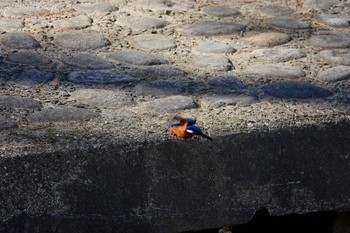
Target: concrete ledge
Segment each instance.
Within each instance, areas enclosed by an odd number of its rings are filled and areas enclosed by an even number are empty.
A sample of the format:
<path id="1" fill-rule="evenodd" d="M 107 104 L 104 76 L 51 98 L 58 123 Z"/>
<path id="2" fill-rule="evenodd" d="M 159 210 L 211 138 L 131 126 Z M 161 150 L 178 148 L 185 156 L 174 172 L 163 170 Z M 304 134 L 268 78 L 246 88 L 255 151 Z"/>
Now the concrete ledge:
<path id="1" fill-rule="evenodd" d="M 15 157 L 0 157 L 0 232 L 5 232 L 30 230 L 34 232 L 90 232 L 94 229 L 105 232 L 177 232 L 212 228 L 248 222 L 257 209 L 266 208 L 271 215 L 279 215 L 327 210 L 350 210 L 350 121 L 343 121 L 335 123 L 299 128 L 289 128 L 268 132 L 243 133 L 218 137 L 212 142 L 201 140 L 179 141 L 168 141 L 135 145 L 110 141 L 98 149 L 93 148 L 43 154 L 19 155 Z"/>

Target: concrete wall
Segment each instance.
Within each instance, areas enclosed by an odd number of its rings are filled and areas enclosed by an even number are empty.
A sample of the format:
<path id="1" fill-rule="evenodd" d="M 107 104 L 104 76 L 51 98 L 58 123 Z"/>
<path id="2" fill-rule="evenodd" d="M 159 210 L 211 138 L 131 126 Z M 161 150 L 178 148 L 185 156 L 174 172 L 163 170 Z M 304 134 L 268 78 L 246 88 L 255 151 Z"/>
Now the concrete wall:
<path id="1" fill-rule="evenodd" d="M 105 232 L 164 232 L 168 233 L 212 228 L 248 222 L 257 209 L 265 208 L 273 215 L 282 215 L 292 213 L 303 213 L 322 210 L 350 210 L 350 122 L 340 122 L 335 124 L 288 129 L 271 132 L 260 132 L 222 136 L 211 142 L 206 140 L 168 141 L 135 145 L 118 142 L 105 142 L 104 146 L 98 149 L 89 148 L 48 154 L 34 154 L 0 159 L 0 232 Z"/>

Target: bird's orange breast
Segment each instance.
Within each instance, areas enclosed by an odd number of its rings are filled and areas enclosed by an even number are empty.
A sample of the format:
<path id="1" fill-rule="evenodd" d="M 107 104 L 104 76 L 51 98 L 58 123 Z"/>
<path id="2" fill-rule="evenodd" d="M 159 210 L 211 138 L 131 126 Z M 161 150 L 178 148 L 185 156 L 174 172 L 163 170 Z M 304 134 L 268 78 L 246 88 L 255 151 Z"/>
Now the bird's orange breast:
<path id="1" fill-rule="evenodd" d="M 173 126 L 172 128 L 171 126 L 171 131 L 178 136 L 182 138 L 191 138 L 193 135 L 187 132 L 185 132 L 187 131 L 182 128 L 184 127 L 178 126 Z"/>

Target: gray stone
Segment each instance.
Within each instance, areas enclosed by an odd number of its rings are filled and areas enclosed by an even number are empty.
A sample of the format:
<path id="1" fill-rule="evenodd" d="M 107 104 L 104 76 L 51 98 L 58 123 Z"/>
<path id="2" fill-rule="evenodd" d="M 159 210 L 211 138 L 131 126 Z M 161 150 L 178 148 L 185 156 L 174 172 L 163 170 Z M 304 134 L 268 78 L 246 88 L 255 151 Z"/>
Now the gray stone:
<path id="1" fill-rule="evenodd" d="M 292 40 L 291 36 L 288 35 L 288 34 L 276 32 L 266 32 L 264 33 L 260 33 L 255 35 L 244 37 L 243 36 L 242 40 L 253 44 L 257 46 L 264 47 L 273 47 L 279 45 L 284 44 Z"/>
<path id="2" fill-rule="evenodd" d="M 149 110 L 157 111 L 162 112 L 175 112 L 187 109 L 190 109 L 197 108 L 197 104 L 194 101 L 192 97 L 177 95 L 179 96 L 173 96 L 162 98 L 157 99 L 143 103 L 142 104 L 141 106 L 146 109 Z"/>
<path id="3" fill-rule="evenodd" d="M 142 73 L 143 75 L 147 76 L 151 76 L 157 78 L 161 77 L 164 78 L 182 77 L 187 76 L 187 72 L 175 66 L 171 65 L 163 64 L 165 65 L 158 65 L 146 66 L 138 67 L 138 71 Z"/>
<path id="4" fill-rule="evenodd" d="M 330 68 L 320 72 L 317 77 L 322 80 L 329 82 L 333 82 L 342 80 L 349 79 L 350 77 L 350 66 L 338 66 L 336 67 Z"/>
<path id="5" fill-rule="evenodd" d="M 159 18 L 144 17 L 140 17 L 128 16 L 130 17 L 125 17 L 118 20 L 117 23 L 125 27 L 129 27 L 130 28 L 134 31 L 141 31 L 149 29 L 154 29 L 163 28 L 169 24 L 166 20 Z"/>
<path id="6" fill-rule="evenodd" d="M 41 108 L 41 104 L 40 102 L 30 98 L 18 96 L 0 95 L 0 107 L 13 108 L 28 108 L 32 109 Z"/>
<path id="7" fill-rule="evenodd" d="M 236 49 L 235 49 L 229 45 L 228 45 L 224 43 L 212 41 L 207 41 L 199 44 L 198 45 L 195 49 L 197 52 L 204 53 L 232 53 L 236 52 Z"/>
<path id="8" fill-rule="evenodd" d="M 319 16 L 319 21 L 330 26 L 337 27 L 349 27 L 350 25 L 350 15 L 349 13 L 331 14 L 324 14 L 324 13 Z"/>
<path id="9" fill-rule="evenodd" d="M 234 68 L 231 61 L 226 57 L 227 56 L 217 54 L 213 54 L 211 55 L 194 55 L 191 59 L 190 64 L 195 67 L 200 69 L 204 69 L 214 71 L 228 71 L 233 69 Z"/>
<path id="10" fill-rule="evenodd" d="M 299 67 L 295 67 L 283 64 L 257 64 L 259 65 L 254 65 L 247 68 L 244 72 L 248 75 L 266 77 L 291 78 L 303 77 L 305 76 L 305 72 L 300 68 Z"/>
<path id="11" fill-rule="evenodd" d="M 24 21 L 21 19 L 0 19 L 0 28 L 5 29 L 19 29 L 24 27 Z"/>
<path id="12" fill-rule="evenodd" d="M 53 79 L 55 76 L 54 74 L 50 72 L 46 72 L 35 69 L 29 69 L 31 70 L 26 70 L 21 73 L 17 74 L 13 76 L 12 80 L 23 85 L 34 85 L 38 84 L 45 83 Z"/>
<path id="13" fill-rule="evenodd" d="M 232 76 L 218 76 L 216 77 L 210 78 L 207 82 L 208 86 L 215 89 L 222 90 L 234 90 L 241 89 L 245 88 L 245 86 L 241 80 L 236 77 Z"/>
<path id="14" fill-rule="evenodd" d="M 317 47 L 328 48 L 345 48 L 350 47 L 350 33 L 343 32 L 337 31 L 331 32 L 325 32 L 321 34 L 311 36 L 309 40 L 310 45 Z"/>
<path id="15" fill-rule="evenodd" d="M 226 35 L 239 33 L 245 30 L 246 26 L 246 25 L 228 22 L 212 21 L 198 21 L 198 22 L 191 24 L 184 25 L 183 27 L 178 30 L 186 35 L 203 36 L 204 36 Z"/>
<path id="16" fill-rule="evenodd" d="M 110 43 L 107 39 L 100 35 L 99 34 L 82 32 L 78 31 L 72 31 L 68 32 L 63 32 L 56 35 L 54 40 L 56 44 L 62 47 L 78 50 L 85 50 L 101 48 L 110 45 Z"/>
<path id="17" fill-rule="evenodd" d="M 288 81 L 283 81 L 266 85 L 262 88 L 265 94 L 275 97 L 280 98 L 296 98 L 300 99 L 319 98 L 324 98 L 332 95 L 334 94 L 330 91 L 321 87 L 305 82 L 301 81 L 287 80 Z"/>
<path id="18" fill-rule="evenodd" d="M 278 62 L 283 62 L 288 61 L 294 59 L 298 59 L 304 57 L 306 57 L 306 54 L 300 49 L 294 49 L 282 48 L 280 49 L 271 48 L 267 49 L 258 49 L 251 52 L 251 57 L 255 57 L 267 60 Z"/>
<path id="19" fill-rule="evenodd" d="M 119 71 L 109 70 L 90 70 L 86 71 L 74 71 L 69 74 L 68 80 L 74 83 L 90 85 L 93 84 L 131 84 L 136 82 L 139 81 L 139 78 L 133 77 L 127 74 L 123 73 Z"/>
<path id="20" fill-rule="evenodd" d="M 77 54 L 63 57 L 62 60 L 65 64 L 77 67 L 79 68 L 96 70 L 103 69 L 110 69 L 114 67 L 113 63 L 108 62 L 101 58 L 95 55 L 84 53 L 80 53 L 82 54 Z"/>
<path id="21" fill-rule="evenodd" d="M 332 8 L 334 6 L 339 3 L 339 1 L 329 0 L 305 0 L 303 4 L 303 8 L 306 10 L 326 9 Z"/>
<path id="22" fill-rule="evenodd" d="M 176 48 L 176 44 L 175 44 L 174 40 L 162 35 L 156 34 L 143 34 L 135 36 L 128 38 L 129 42 L 136 47 L 152 51 L 156 51 L 165 50 L 169 49 Z"/>
<path id="23" fill-rule="evenodd" d="M 23 32 L 7 32 L 9 33 L 4 34 L 1 39 L 2 44 L 7 47 L 17 49 L 32 49 L 36 48 L 40 46 L 39 42 L 37 41 L 31 36 Z"/>
<path id="24" fill-rule="evenodd" d="M 137 0 L 133 1 L 132 5 L 135 6 L 142 8 L 143 10 L 154 11 L 163 11 L 161 12 L 169 11 L 173 11 L 184 10 L 183 7 L 177 5 L 176 1 L 164 0 Z"/>
<path id="25" fill-rule="evenodd" d="M 240 15 L 241 14 L 237 9 L 228 7 L 229 6 L 206 6 L 202 8 L 202 12 L 208 15 L 220 17 L 236 17 Z"/>
<path id="26" fill-rule="evenodd" d="M 43 8 L 37 7 L 33 7 L 30 6 L 26 7 L 21 7 L 9 8 L 3 11 L 4 16 L 9 17 L 15 17 L 32 16 L 36 15 L 39 16 L 50 12 L 49 11 L 49 10 Z"/>
<path id="27" fill-rule="evenodd" d="M 295 19 L 288 17 L 275 17 L 277 18 L 270 19 L 263 22 L 265 25 L 277 28 L 285 29 L 290 30 L 306 30 L 311 29 L 310 25 L 307 23 L 297 19 Z"/>
<path id="28" fill-rule="evenodd" d="M 328 62 L 341 65 L 350 65 L 350 49 L 336 49 L 332 50 L 324 50 L 318 53 L 320 57 Z"/>
<path id="29" fill-rule="evenodd" d="M 223 94 L 225 95 L 218 94 L 210 95 L 203 97 L 200 99 L 200 103 L 201 107 L 208 109 L 211 109 L 223 107 L 231 105 L 242 106 L 247 106 L 257 102 L 257 97 L 255 96 L 243 93 L 231 93 L 229 94 Z"/>
<path id="30" fill-rule="evenodd" d="M 43 123 L 48 122 L 68 121 L 85 120 L 90 120 L 99 117 L 99 114 L 93 111 L 88 109 L 78 108 L 44 108 L 46 109 L 42 109 L 39 111 L 35 111 L 29 114 L 27 118 L 29 122 Z"/>
<path id="31" fill-rule="evenodd" d="M 269 17 L 269 18 L 273 17 L 284 16 L 288 16 L 292 14 L 293 12 L 292 8 L 280 6 L 274 5 L 269 5 L 267 6 L 263 6 L 258 9 L 260 16 L 265 17 Z"/>
<path id="32" fill-rule="evenodd" d="M 53 27 L 57 30 L 68 30 L 72 29 L 76 30 L 81 29 L 88 27 L 92 25 L 92 19 L 89 17 L 85 15 L 81 15 L 74 17 L 60 20 L 58 21 L 53 22 Z"/>
<path id="33" fill-rule="evenodd" d="M 105 13 L 112 12 L 118 10 L 118 8 L 113 4 L 108 3 L 104 2 L 99 2 L 101 3 L 96 3 L 78 4 L 73 6 L 74 9 L 78 11 L 81 11 L 89 13 Z"/>
<path id="34" fill-rule="evenodd" d="M 13 52 L 8 55 L 6 59 L 9 62 L 23 64 L 30 65 L 34 65 L 41 66 L 46 65 L 51 63 L 51 60 L 45 56 L 36 52 L 32 51 L 19 51 L 17 52 Z"/>
<path id="35" fill-rule="evenodd" d="M 79 104 L 89 105 L 92 106 L 100 108 L 117 109 L 124 107 L 131 106 L 133 106 L 133 102 L 131 96 L 126 95 L 124 92 L 117 91 L 113 90 L 99 89 L 78 89 L 71 93 L 70 94 L 70 99 L 74 100 Z"/>
<path id="36" fill-rule="evenodd" d="M 167 64 L 168 62 L 167 60 L 160 56 L 151 54 L 143 51 L 136 50 L 132 50 L 128 49 L 130 50 L 124 50 L 118 51 L 108 55 L 108 58 L 114 61 L 126 63 L 134 65 L 140 65 L 144 66 L 153 65 Z"/>
<path id="37" fill-rule="evenodd" d="M 176 81 L 168 80 L 155 80 L 146 83 L 142 83 L 138 84 L 135 88 L 136 92 L 141 95 L 167 95 L 182 94 L 190 92 L 190 89 L 188 83 Z"/>
<path id="38" fill-rule="evenodd" d="M 11 128 L 15 128 L 17 126 L 15 122 L 14 124 L 14 122 L 3 115 L 0 114 L 0 133 L 1 131 L 1 130 L 5 130 Z"/>

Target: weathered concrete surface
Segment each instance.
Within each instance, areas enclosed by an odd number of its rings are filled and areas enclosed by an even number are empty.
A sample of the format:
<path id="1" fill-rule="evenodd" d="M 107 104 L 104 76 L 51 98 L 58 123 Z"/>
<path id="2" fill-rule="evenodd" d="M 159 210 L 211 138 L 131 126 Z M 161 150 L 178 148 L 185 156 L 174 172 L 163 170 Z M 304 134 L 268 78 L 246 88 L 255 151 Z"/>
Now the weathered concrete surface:
<path id="1" fill-rule="evenodd" d="M 273 215 L 281 215 L 291 213 L 301 213 L 324 210 L 350 210 L 350 133 L 350 121 L 343 121 L 314 126 L 295 127 L 271 131 L 260 131 L 215 137 L 213 142 L 202 140 L 134 143 L 110 140 L 82 149 L 57 150 L 53 153 L 23 154 L 13 157 L 0 157 L 0 213 L 1 219 L 0 232 L 153 232 L 180 232 L 188 230 L 205 229 L 246 222 L 252 217 L 255 211 L 264 207 Z"/>

